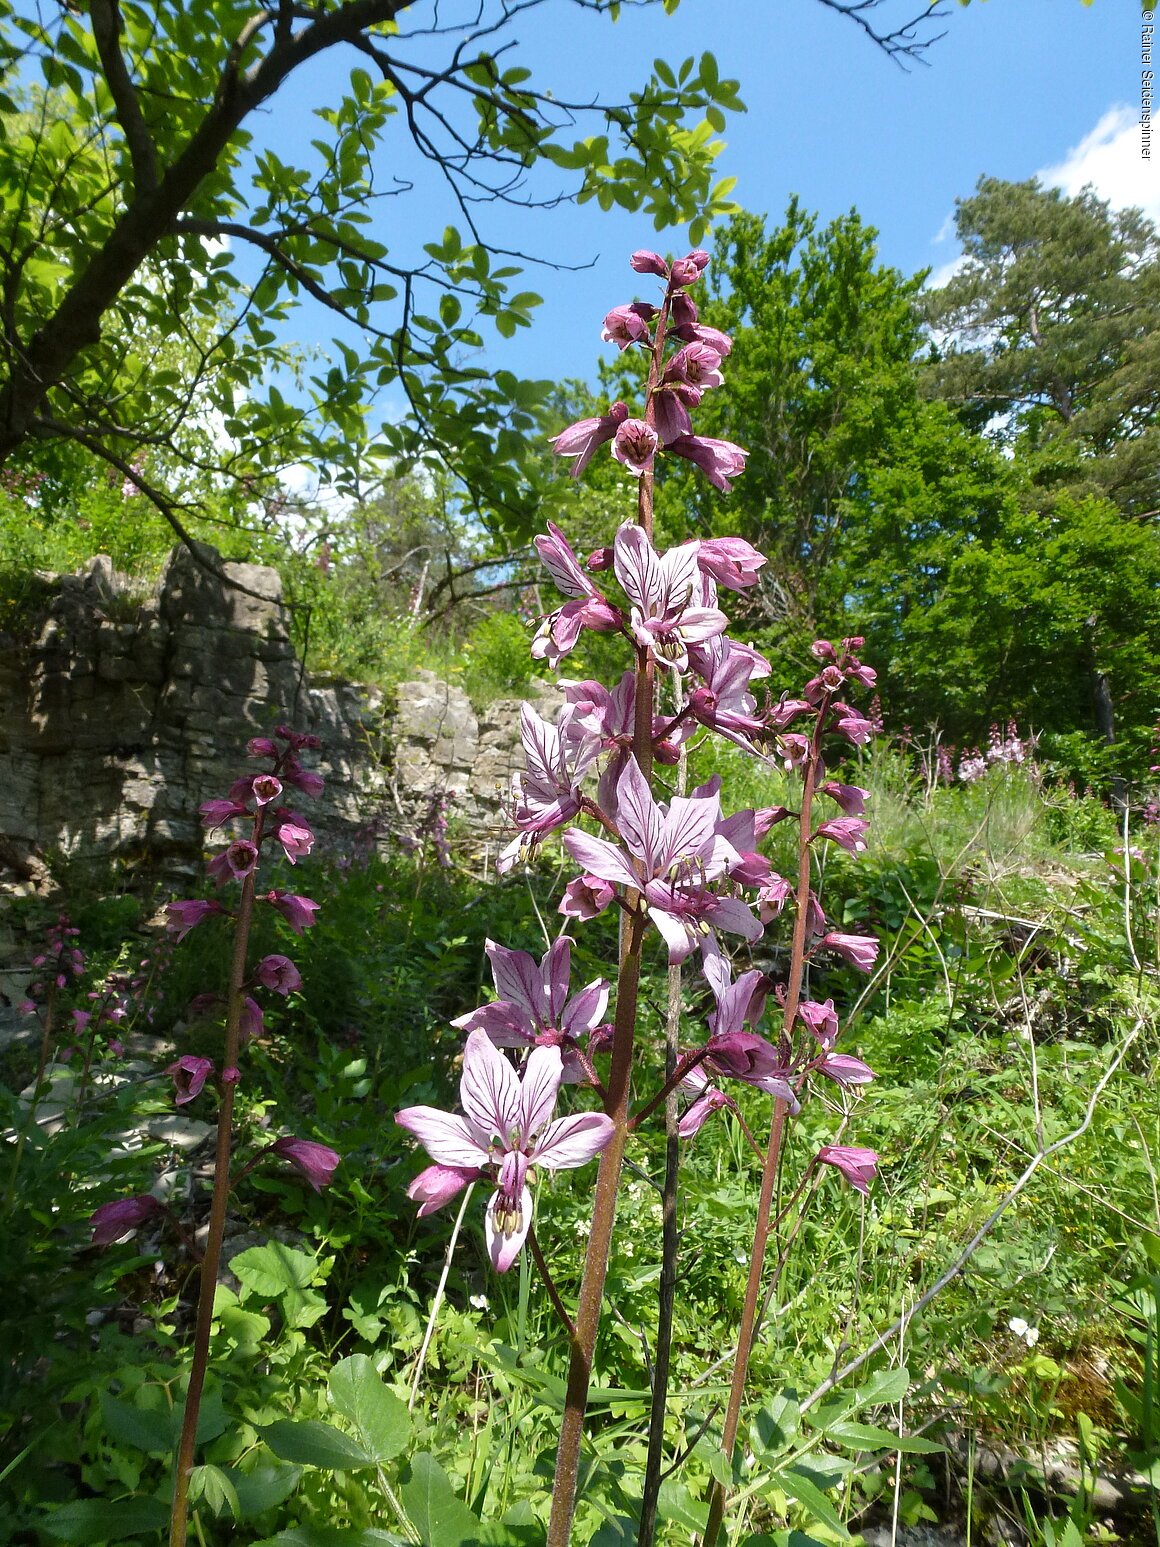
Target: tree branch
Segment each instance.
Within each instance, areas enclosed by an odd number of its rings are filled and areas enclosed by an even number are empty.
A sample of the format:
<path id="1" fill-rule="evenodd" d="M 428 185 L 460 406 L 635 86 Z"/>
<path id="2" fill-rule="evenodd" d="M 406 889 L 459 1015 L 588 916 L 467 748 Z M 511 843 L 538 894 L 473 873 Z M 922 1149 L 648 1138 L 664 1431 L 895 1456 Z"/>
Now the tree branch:
<path id="1" fill-rule="evenodd" d="M 158 184 L 158 166 L 155 146 L 141 111 L 139 101 L 118 41 L 122 26 L 118 0 L 90 0 L 90 18 L 95 44 L 131 159 L 135 190 L 137 197 L 152 191 Z"/>

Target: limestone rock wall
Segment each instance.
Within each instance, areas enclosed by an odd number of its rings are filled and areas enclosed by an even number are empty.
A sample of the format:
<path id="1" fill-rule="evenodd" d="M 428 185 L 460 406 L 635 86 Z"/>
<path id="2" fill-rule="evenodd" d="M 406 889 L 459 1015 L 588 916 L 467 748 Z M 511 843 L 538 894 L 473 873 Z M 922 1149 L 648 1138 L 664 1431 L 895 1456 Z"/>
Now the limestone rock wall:
<path id="1" fill-rule="evenodd" d="M 212 549 L 200 549 L 201 564 L 183 547 L 173 552 L 152 595 L 139 597 L 103 556 L 92 560 L 82 575 L 55 577 L 38 624 L 26 637 L 0 636 L 0 855 L 11 881 L 31 883 L 52 858 L 123 860 L 163 875 L 195 872 L 203 853 L 198 804 L 223 792 L 244 767 L 244 743 L 283 720 L 320 736 L 325 748 L 317 757 L 328 787 L 311 814 L 321 834 L 339 844 L 372 841 L 385 846 L 420 821 L 432 793 L 446 787 L 457 796 L 451 808 L 478 850 L 500 841 L 500 798 L 518 761 L 518 702 L 501 702 L 479 719 L 464 693 L 426 673 L 399 688 L 396 703 L 356 684 L 313 681 L 303 674 L 292 647 L 278 573 L 265 567 L 221 562 Z"/>

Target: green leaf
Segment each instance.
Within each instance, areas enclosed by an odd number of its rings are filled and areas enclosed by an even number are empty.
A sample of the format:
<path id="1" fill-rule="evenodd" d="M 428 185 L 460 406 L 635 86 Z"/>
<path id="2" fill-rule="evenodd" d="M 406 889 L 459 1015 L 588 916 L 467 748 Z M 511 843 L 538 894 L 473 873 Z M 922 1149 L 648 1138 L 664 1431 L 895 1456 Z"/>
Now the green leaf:
<path id="1" fill-rule="evenodd" d="M 292 1290 L 306 1289 L 318 1278 L 318 1262 L 313 1255 L 295 1250 L 280 1242 L 272 1241 L 265 1245 L 251 1248 L 234 1257 L 229 1264 L 230 1269 L 249 1292 L 264 1298 L 273 1298 Z M 271 401 L 281 405 L 275 389 L 271 388 Z"/>
<path id="2" fill-rule="evenodd" d="M 455 1492 L 445 1473 L 429 1453 L 422 1452 L 412 1458 L 400 1488 L 401 1497 L 408 1516 L 420 1537 L 423 1547 L 467 1547 L 480 1541 L 481 1526 L 479 1520 Z"/>
<path id="3" fill-rule="evenodd" d="M 256 1543 L 254 1547 L 399 1547 L 403 1540 L 400 1536 L 373 1529 L 352 1529 L 301 1525 L 281 1532 L 276 1536 Z"/>
<path id="4" fill-rule="evenodd" d="M 918 1454 L 940 1454 L 944 1448 L 941 1444 L 918 1436 L 899 1436 L 880 1426 L 841 1421 L 828 1427 L 825 1431 L 827 1439 L 856 1448 L 895 1451 Z"/>
<path id="5" fill-rule="evenodd" d="M 246 1473 L 234 1468 L 223 1468 L 235 1490 L 240 1512 L 239 1518 L 245 1520 L 264 1513 L 282 1503 L 295 1491 L 302 1477 L 301 1467 L 293 1465 L 265 1465 Z"/>
<path id="6" fill-rule="evenodd" d="M 832 1503 L 811 1478 L 797 1468 L 792 1467 L 781 1470 L 775 1474 L 774 1481 L 784 1492 L 801 1504 L 819 1521 L 838 1534 L 842 1540 L 849 1540 L 849 1533 L 841 1522 Z"/>
<path id="7" fill-rule="evenodd" d="M 218 1519 L 228 1514 L 236 1521 L 241 1518 L 241 1510 L 237 1494 L 232 1482 L 223 1469 L 209 1464 L 193 1467 L 190 1476 L 190 1504 L 203 1501 Z"/>
<path id="8" fill-rule="evenodd" d="M 272 1424 L 260 1427 L 258 1431 L 271 1451 L 281 1460 L 332 1470 L 347 1470 L 375 1466 L 375 1461 L 355 1440 L 333 1426 L 319 1420 L 279 1420 Z"/>
<path id="9" fill-rule="evenodd" d="M 135 1497 L 114 1501 L 94 1499 L 76 1501 L 62 1506 L 40 1521 L 40 1527 L 50 1535 L 75 1547 L 84 1547 L 88 1544 L 102 1544 L 122 1537 L 135 1536 L 164 1529 L 169 1520 L 169 1510 L 160 1500 L 150 1497 Z"/>
<path id="10" fill-rule="evenodd" d="M 367 1355 L 355 1354 L 343 1360 L 332 1369 L 329 1378 L 330 1397 L 336 1408 L 355 1428 L 366 1452 L 378 1463 L 390 1461 L 405 1449 L 411 1437 L 412 1425 L 405 1404 L 388 1389 Z"/>
<path id="11" fill-rule="evenodd" d="M 102 1391 L 100 1398 L 100 1409 L 105 1429 L 109 1436 L 118 1442 L 148 1453 L 165 1453 L 171 1448 L 167 1414 L 159 1421 L 158 1413 L 149 1413 Z"/>

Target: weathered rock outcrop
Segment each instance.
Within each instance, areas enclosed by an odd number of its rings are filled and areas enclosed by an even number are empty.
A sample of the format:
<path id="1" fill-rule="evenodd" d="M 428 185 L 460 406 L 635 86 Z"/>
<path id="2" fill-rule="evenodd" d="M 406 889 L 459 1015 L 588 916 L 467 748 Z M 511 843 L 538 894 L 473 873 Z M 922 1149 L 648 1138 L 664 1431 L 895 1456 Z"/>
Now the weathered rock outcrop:
<path id="1" fill-rule="evenodd" d="M 140 597 L 104 556 L 93 559 L 81 575 L 52 578 L 38 622 L 26 637 L 0 636 L 0 858 L 27 881 L 52 857 L 126 861 L 166 875 L 194 869 L 202 854 L 198 804 L 223 792 L 241 769 L 245 741 L 285 720 L 322 738 L 326 792 L 311 814 L 320 832 L 333 842 L 386 842 L 420 821 L 433 792 L 453 791 L 452 815 L 464 817 L 475 849 L 493 844 L 501 835 L 500 800 L 518 760 L 518 702 L 501 701 L 479 718 L 463 692 L 425 672 L 399 688 L 396 701 L 356 684 L 310 680 L 295 657 L 278 574 L 270 568 L 220 561 L 213 550 L 176 548 L 151 595 Z"/>

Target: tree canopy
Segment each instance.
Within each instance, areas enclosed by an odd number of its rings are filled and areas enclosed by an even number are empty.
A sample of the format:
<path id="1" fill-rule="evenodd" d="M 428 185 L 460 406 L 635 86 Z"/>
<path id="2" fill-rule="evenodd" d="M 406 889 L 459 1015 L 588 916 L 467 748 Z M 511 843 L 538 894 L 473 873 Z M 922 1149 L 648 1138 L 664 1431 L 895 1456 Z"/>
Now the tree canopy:
<path id="1" fill-rule="evenodd" d="M 398 0 L 284 0 L 263 10 L 235 0 L 46 6 L 0 3 L 0 182 L 7 191 L 0 217 L 0 461 L 48 442 L 67 441 L 128 476 L 177 520 L 183 485 L 176 473 L 248 481 L 302 459 L 333 485 L 355 491 L 375 458 L 394 467 L 422 455 L 444 455 L 467 487 L 518 525 L 529 507 L 527 441 L 541 389 L 473 362 L 489 326 L 506 336 L 527 323 L 539 298 L 516 284 L 524 260 L 505 249 L 493 207 L 572 198 L 644 210 L 657 228 L 691 221 L 695 240 L 711 216 L 728 208 L 729 185 L 712 172 L 727 111 L 740 109 L 736 82 L 721 79 L 709 53 L 674 70 L 660 61 L 624 103 L 567 102 L 517 63 L 518 18 L 543 3 L 616 16 L 610 0 L 487 0 L 452 17 Z M 327 53 L 349 62 L 349 90 L 319 111 L 309 155 L 290 157 L 263 139 L 262 108 Z M 392 229 L 405 218 L 405 190 L 392 177 L 392 149 L 402 141 L 447 188 L 460 219 L 428 240 L 418 260 L 395 256 Z M 337 358 L 289 393 L 278 372 L 302 371 L 281 325 L 306 297 L 328 309 L 361 343 L 336 342 Z M 403 422 L 374 413 L 375 398 L 398 383 L 411 410 Z M 261 261 L 257 282 L 244 282 L 237 258 L 248 249 Z"/>

